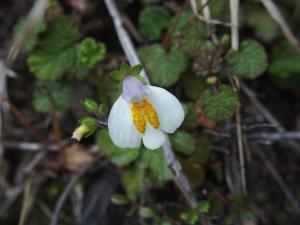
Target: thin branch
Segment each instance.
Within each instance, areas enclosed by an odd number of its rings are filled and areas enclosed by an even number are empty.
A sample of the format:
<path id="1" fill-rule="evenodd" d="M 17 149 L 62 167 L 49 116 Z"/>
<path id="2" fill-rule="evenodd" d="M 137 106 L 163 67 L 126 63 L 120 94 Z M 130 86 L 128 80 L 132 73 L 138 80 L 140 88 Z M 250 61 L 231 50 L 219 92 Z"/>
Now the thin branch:
<path id="1" fill-rule="evenodd" d="M 262 3 L 265 7 L 273 19 L 277 22 L 281 29 L 284 35 L 289 42 L 295 47 L 298 52 L 300 52 L 300 45 L 298 40 L 293 33 L 277 7 L 272 0 L 261 0 Z"/>
<path id="2" fill-rule="evenodd" d="M 180 163 L 177 160 L 170 144 L 169 140 L 167 139 L 163 146 L 164 153 L 166 161 L 169 167 L 173 173 L 175 182 L 190 206 L 193 207 L 197 204 L 196 198 L 191 188 L 191 186 L 182 170 Z M 105 2 L 111 17 L 112 17 L 116 31 L 123 49 L 129 61 L 132 66 L 141 63 L 138 57 L 135 49 L 128 34 L 124 28 L 123 28 L 119 13 L 114 0 L 105 0 Z M 141 75 L 146 79 L 149 84 L 149 80 L 144 70 Z"/>
<path id="3" fill-rule="evenodd" d="M 208 24 L 217 25 L 221 25 L 229 27 L 231 27 L 231 23 L 229 23 L 217 20 L 208 19 L 207 17 L 208 15 L 206 11 L 206 15 L 202 16 L 203 15 L 199 14 L 199 11 L 203 10 L 207 7 L 211 0 L 206 0 L 206 3 L 200 6 L 200 10 L 197 6 L 197 1 L 195 0 L 190 0 L 190 4 L 193 12 L 193 16 L 202 21 L 203 21 Z M 207 9 L 206 10 L 207 12 Z"/>
<path id="4" fill-rule="evenodd" d="M 273 165 L 264 152 L 259 149 L 256 149 L 256 146 L 253 150 L 262 160 L 267 169 L 273 177 L 280 187 L 283 192 L 286 196 L 291 205 L 297 214 L 300 215 L 300 208 L 299 203 L 294 199 L 296 199 L 292 192 L 289 188 L 285 183 L 283 179 Z"/>
<path id="5" fill-rule="evenodd" d="M 287 140 L 300 140 L 300 132 L 263 132 L 259 133 L 251 134 L 247 135 L 247 139 L 249 140 L 260 141 L 258 140 L 276 141 L 280 141 L 284 139 Z"/>
<path id="6" fill-rule="evenodd" d="M 239 155 L 240 170 L 242 187 L 243 194 L 247 195 L 246 194 L 247 192 L 246 186 L 246 182 L 245 163 L 244 154 L 242 133 L 241 118 L 240 112 L 241 106 L 240 102 L 238 102 L 235 114 L 236 123 L 237 125 L 236 130 L 237 136 L 237 140 Z M 231 27 L 231 46 L 234 51 L 238 51 L 239 49 L 239 0 L 230 0 L 230 10 L 231 22 L 232 26 Z M 239 89 L 240 83 L 239 85 L 239 80 L 240 79 L 236 78 L 235 79 L 237 85 L 237 89 Z"/>
<path id="7" fill-rule="evenodd" d="M 246 85 L 243 83 L 241 83 L 241 88 L 242 90 L 246 95 L 252 103 L 257 109 L 265 118 L 269 123 L 273 124 L 276 130 L 282 133 L 287 131 L 285 129 L 280 123 L 265 106 L 261 102 L 257 97 L 255 93 Z M 298 143 L 293 140 L 288 140 L 287 143 L 295 152 L 300 153 L 300 147 L 299 143 Z"/>
<path id="8" fill-rule="evenodd" d="M 82 176 L 82 175 L 86 173 L 93 163 L 83 167 L 82 167 L 78 173 L 72 175 L 67 185 L 59 197 L 55 205 L 54 211 L 52 215 L 51 220 L 49 225 L 57 225 L 58 223 L 59 215 L 66 200 L 73 188 L 78 181 Z"/>

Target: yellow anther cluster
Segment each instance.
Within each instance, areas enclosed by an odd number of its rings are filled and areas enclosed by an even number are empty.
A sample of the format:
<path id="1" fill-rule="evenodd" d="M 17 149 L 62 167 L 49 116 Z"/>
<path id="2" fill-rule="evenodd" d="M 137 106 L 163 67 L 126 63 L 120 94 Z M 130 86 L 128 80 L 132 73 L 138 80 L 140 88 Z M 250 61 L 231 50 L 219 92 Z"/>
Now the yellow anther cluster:
<path id="1" fill-rule="evenodd" d="M 147 119 L 152 126 L 157 129 L 159 128 L 160 124 L 158 117 L 158 115 L 157 113 L 150 102 L 149 101 L 145 99 L 146 100 L 143 100 L 142 104 L 144 112 L 147 118 Z"/>
<path id="2" fill-rule="evenodd" d="M 136 127 L 140 133 L 144 133 L 146 129 L 146 120 L 141 107 L 140 103 L 136 102 L 133 102 L 131 106 L 131 110 L 133 122 Z"/>
<path id="3" fill-rule="evenodd" d="M 158 129 L 160 125 L 157 112 L 155 110 L 152 105 L 149 101 L 145 99 L 141 102 L 135 102 L 131 104 L 131 109 L 132 119 L 135 126 L 140 133 L 144 133 L 146 129 L 146 119 L 154 128 Z"/>

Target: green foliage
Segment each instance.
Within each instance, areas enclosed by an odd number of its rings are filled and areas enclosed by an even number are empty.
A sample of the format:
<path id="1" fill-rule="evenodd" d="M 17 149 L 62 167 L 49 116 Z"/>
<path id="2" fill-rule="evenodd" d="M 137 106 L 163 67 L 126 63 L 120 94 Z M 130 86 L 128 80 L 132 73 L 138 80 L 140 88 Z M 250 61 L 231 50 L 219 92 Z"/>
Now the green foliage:
<path id="1" fill-rule="evenodd" d="M 222 48 L 214 46 L 210 43 L 207 43 L 205 47 L 203 47 L 194 55 L 193 60 L 194 58 L 193 65 L 193 70 L 197 76 L 208 76 L 215 75 L 219 73 L 222 67 L 222 64 L 223 60 L 222 55 L 223 51 Z"/>
<path id="2" fill-rule="evenodd" d="M 113 163 L 119 166 L 125 166 L 129 164 L 138 158 L 140 151 L 139 149 L 135 149 L 127 148 L 123 149 L 119 148 L 115 145 L 112 143 L 111 139 L 107 130 L 102 130 L 98 132 L 96 137 L 97 143 L 100 147 L 101 151 L 107 155 Z"/>
<path id="3" fill-rule="evenodd" d="M 193 14 L 191 10 L 185 10 L 178 14 L 172 18 L 171 24 L 168 31 L 172 36 L 175 36 L 180 30 L 181 29 L 188 23 L 190 19 Z"/>
<path id="4" fill-rule="evenodd" d="M 191 99 L 199 99 L 203 93 L 203 92 L 207 90 L 209 86 L 206 81 L 206 78 L 202 76 L 196 76 L 192 73 L 187 73 L 186 75 L 185 73 L 182 79 L 184 92 L 187 97 Z"/>
<path id="5" fill-rule="evenodd" d="M 36 111 L 46 113 L 46 112 L 50 112 L 52 110 L 64 110 L 68 109 L 69 106 L 75 90 L 74 86 L 72 84 L 63 82 L 39 82 L 35 87 L 33 95 L 33 105 Z"/>
<path id="6" fill-rule="evenodd" d="M 86 69 L 79 60 L 77 54 L 75 42 L 78 34 L 78 28 L 71 21 L 64 17 L 60 17 L 51 21 L 47 26 L 48 28 L 39 42 L 38 48 L 33 51 L 30 55 L 28 59 L 28 65 L 31 72 L 36 75 L 37 78 L 43 80 L 55 80 L 59 78 L 63 73 L 76 76 L 78 78 L 82 78 L 86 73 Z"/>
<path id="7" fill-rule="evenodd" d="M 125 76 L 130 75 L 134 76 L 141 80 L 143 82 L 145 82 L 141 76 L 140 75 L 141 72 L 143 68 L 142 65 L 138 64 L 132 67 L 124 63 L 123 62 L 120 66 L 119 70 L 115 70 L 110 73 L 111 76 L 114 80 L 119 81 L 123 81 L 125 77 Z"/>
<path id="8" fill-rule="evenodd" d="M 282 88 L 294 89 L 298 90 L 300 83 L 300 55 L 288 42 L 283 42 L 274 47 L 272 54 L 272 58 L 269 69 L 270 76 L 273 82 L 278 86 Z"/>
<path id="9" fill-rule="evenodd" d="M 166 181 L 172 178 L 172 175 L 170 170 L 167 166 L 162 149 L 153 150 L 143 149 L 143 151 L 141 157 L 139 161 L 141 167 L 145 168 L 149 168 L 150 171 L 153 176 L 160 181 Z"/>
<path id="10" fill-rule="evenodd" d="M 187 102 L 189 103 L 184 103 L 183 106 L 185 114 L 185 117 L 183 123 L 183 127 L 193 129 L 191 128 L 195 128 L 198 125 L 196 117 L 195 108 L 195 104 L 192 102 Z"/>
<path id="11" fill-rule="evenodd" d="M 246 78 L 255 78 L 262 74 L 266 69 L 267 65 L 267 58 L 266 53 L 263 46 L 257 42 L 253 40 L 244 40 L 241 45 L 241 49 L 239 52 L 233 51 L 229 53 L 226 57 L 229 69 L 229 72 L 231 76 L 238 76 Z"/>
<path id="12" fill-rule="evenodd" d="M 141 183 L 143 178 L 141 171 L 135 168 L 127 168 L 122 174 L 122 185 L 126 191 L 128 199 L 132 201 L 136 201 L 139 195 L 141 187 Z"/>
<path id="13" fill-rule="evenodd" d="M 252 211 L 247 205 L 244 198 L 239 194 L 236 194 L 230 203 L 231 205 L 231 209 L 229 213 L 226 217 L 225 219 L 225 223 L 230 225 L 231 224 L 235 224 L 236 221 L 243 217 L 255 222 L 257 220 L 255 215 Z"/>
<path id="14" fill-rule="evenodd" d="M 209 211 L 210 205 L 208 201 L 200 201 L 193 209 L 187 212 L 181 213 L 180 216 L 181 220 L 182 220 L 188 224 L 191 225 L 197 224 L 200 218 L 200 213 L 208 213 Z"/>
<path id="15" fill-rule="evenodd" d="M 30 37 L 28 37 L 22 48 L 23 51 L 26 52 L 30 52 L 35 46 L 38 41 L 38 34 L 46 30 L 46 26 L 45 21 L 41 21 L 35 28 L 33 32 Z M 13 39 L 16 39 L 23 31 L 27 24 L 27 20 L 25 17 L 21 17 L 14 26 L 13 29 L 12 33 Z"/>
<path id="16" fill-rule="evenodd" d="M 205 91 L 202 95 L 201 98 L 201 103 L 202 109 L 205 114 L 205 115 L 214 120 L 218 121 L 228 119 L 232 116 L 238 101 L 238 96 L 232 89 L 232 88 L 226 85 L 223 85 L 219 88 L 218 93 L 214 93 L 210 90 Z"/>
<path id="17" fill-rule="evenodd" d="M 139 216 L 146 219 L 153 218 L 155 216 L 155 212 L 153 211 L 154 210 L 148 207 L 143 207 L 143 206 L 139 208 Z"/>
<path id="18" fill-rule="evenodd" d="M 93 100 L 88 98 L 87 98 L 82 101 L 83 106 L 86 110 L 87 111 L 96 115 L 97 116 L 103 116 L 106 112 L 106 106 L 103 104 L 99 104 Z"/>
<path id="19" fill-rule="evenodd" d="M 182 130 L 183 131 L 178 131 L 170 136 L 170 138 L 173 148 L 178 152 L 187 155 L 191 154 L 196 148 L 196 142 L 195 138 L 191 134 L 187 132 Z"/>
<path id="20" fill-rule="evenodd" d="M 172 85 L 178 81 L 182 72 L 186 69 L 187 65 L 187 57 L 179 50 L 173 46 L 168 53 L 158 44 L 153 44 L 153 45 L 141 49 L 139 53 L 142 61 L 145 67 L 149 74 L 150 78 L 153 82 L 153 83 L 158 85 L 167 87 Z"/>
<path id="21" fill-rule="evenodd" d="M 86 117 L 85 117 L 79 120 L 79 122 L 80 126 L 84 126 L 84 135 L 82 136 L 87 137 L 91 135 L 94 134 L 94 133 L 98 127 L 98 124 L 94 118 Z"/>
<path id="22" fill-rule="evenodd" d="M 206 24 L 199 20 L 192 20 L 188 23 L 176 33 L 174 40 L 177 47 L 184 52 L 190 55 L 192 55 L 201 48 L 204 44 L 206 40 L 206 32 L 207 34 Z"/>
<path id="23" fill-rule="evenodd" d="M 261 7 L 260 3 L 255 3 L 257 4 L 250 2 L 253 4 L 245 4 L 243 8 L 244 12 L 240 14 L 244 16 L 244 20 L 247 25 L 253 28 L 256 35 L 258 37 L 265 41 L 270 41 L 277 37 L 280 32 L 279 26 L 276 23 L 265 9 Z"/>
<path id="24" fill-rule="evenodd" d="M 77 47 L 77 52 L 79 60 L 83 65 L 90 69 L 94 67 L 97 63 L 104 59 L 106 52 L 106 48 L 104 44 L 100 42 L 96 42 L 93 38 L 86 38 L 80 42 Z"/>
<path id="25" fill-rule="evenodd" d="M 146 37 L 150 40 L 155 40 L 159 38 L 162 30 L 167 28 L 169 26 L 171 19 L 171 15 L 167 10 L 162 7 L 156 6 L 148 6 L 150 7 L 145 7 L 141 12 L 139 16 L 139 29 L 142 35 Z"/>
<path id="26" fill-rule="evenodd" d="M 113 196 L 112 194 L 111 201 L 111 202 L 117 205 L 125 205 L 129 203 L 129 199 L 125 196 L 121 194 L 114 194 Z"/>

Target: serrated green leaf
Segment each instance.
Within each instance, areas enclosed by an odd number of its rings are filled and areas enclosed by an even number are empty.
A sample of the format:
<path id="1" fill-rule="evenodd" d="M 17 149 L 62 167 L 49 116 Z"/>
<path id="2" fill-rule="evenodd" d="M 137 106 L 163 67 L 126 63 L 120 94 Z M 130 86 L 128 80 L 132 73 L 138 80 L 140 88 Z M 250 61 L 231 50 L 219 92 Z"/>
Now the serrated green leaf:
<path id="1" fill-rule="evenodd" d="M 75 90 L 74 86 L 68 83 L 62 82 L 39 82 L 35 87 L 33 95 L 33 105 L 35 109 L 39 112 L 49 112 L 54 109 L 62 110 L 66 110 L 69 106 Z"/>
<path id="2" fill-rule="evenodd" d="M 96 137 L 97 143 L 100 147 L 101 151 L 102 151 L 110 158 L 113 163 L 119 166 L 125 166 L 129 164 L 137 159 L 140 153 L 140 150 L 138 149 L 127 148 L 123 149 L 119 148 L 113 144 L 113 143 L 110 138 L 109 134 L 107 130 L 102 130 L 97 133 Z"/>
<path id="3" fill-rule="evenodd" d="M 171 48 L 170 52 L 166 53 L 166 51 L 158 44 L 153 44 L 153 45 L 141 49 L 139 54 L 144 65 L 146 69 L 149 73 L 150 77 L 154 84 L 167 87 L 172 85 L 178 81 L 182 72 L 186 69 L 187 65 L 187 58 L 185 54 L 184 54 L 174 46 Z"/>
<path id="4" fill-rule="evenodd" d="M 25 52 L 30 52 L 35 46 L 38 41 L 38 34 L 46 30 L 46 24 L 44 20 L 42 21 L 36 25 L 34 30 L 30 36 L 31 37 L 28 37 L 26 41 L 22 47 L 22 50 Z M 23 31 L 27 24 L 27 20 L 25 17 L 21 17 L 14 26 L 13 29 L 12 35 L 15 40 Z"/>
<path id="5" fill-rule="evenodd" d="M 188 23 L 182 28 L 177 32 L 174 38 L 174 41 L 177 47 L 184 52 L 190 55 L 192 55 L 197 51 L 204 45 L 206 40 L 207 28 L 206 24 L 203 22 L 199 20 L 192 20 Z"/>
<path id="6" fill-rule="evenodd" d="M 145 168 L 149 168 L 154 177 L 160 181 L 166 181 L 172 178 L 172 174 L 169 168 L 168 169 L 164 156 L 163 151 L 160 147 L 160 149 L 154 150 L 143 149 L 143 154 L 142 152 L 141 158 L 139 162 L 141 166 Z"/>
<path id="7" fill-rule="evenodd" d="M 122 174 L 122 179 L 121 177 L 122 183 L 122 185 L 126 191 L 127 195 L 128 198 L 132 201 L 136 201 L 139 195 L 141 186 L 142 179 L 143 179 L 141 171 L 136 168 L 127 168 Z"/>
<path id="8" fill-rule="evenodd" d="M 141 12 L 139 16 L 139 29 L 142 35 L 146 37 L 150 40 L 155 40 L 159 38 L 162 30 L 167 28 L 169 26 L 171 19 L 171 15 L 167 10 L 162 7 L 158 6 L 148 6 L 150 7 L 145 7 Z"/>
<path id="9" fill-rule="evenodd" d="M 185 131 L 178 131 L 175 133 L 170 135 L 170 138 L 172 145 L 177 152 L 187 155 L 191 154 L 196 148 L 196 141 L 194 137 L 189 133 Z"/>
<path id="10" fill-rule="evenodd" d="M 76 52 L 76 48 L 74 43 L 76 39 L 78 34 L 78 30 L 76 26 L 69 20 L 64 17 L 59 17 L 50 22 L 47 30 L 41 39 L 39 43 L 39 47 L 31 53 L 28 59 L 28 65 L 31 72 L 36 75 L 38 79 L 45 80 L 55 80 L 59 77 L 64 73 L 68 73 L 69 75 L 73 75 L 81 79 L 86 73 L 86 69 L 79 60 Z"/>
<path id="11" fill-rule="evenodd" d="M 240 52 L 233 51 L 229 53 L 226 57 L 228 65 L 230 76 L 237 76 L 247 78 L 255 78 L 262 74 L 266 70 L 267 64 L 267 58 L 266 53 L 263 46 L 257 42 L 253 40 L 247 40 L 242 42 Z"/>
<path id="12" fill-rule="evenodd" d="M 83 40 L 77 46 L 77 51 L 78 57 L 81 63 L 85 66 L 90 69 L 94 67 L 97 63 L 104 59 L 106 52 L 106 48 L 104 44 L 100 42 L 95 42 L 97 41 L 92 38 L 87 38 Z"/>
<path id="13" fill-rule="evenodd" d="M 238 95 L 232 90 L 232 88 L 226 85 L 222 85 L 219 89 L 218 93 L 213 93 L 212 91 L 208 90 L 203 93 L 201 97 L 201 103 L 202 109 L 205 115 L 214 120 L 220 121 L 221 120 L 229 119 L 233 114 L 237 104 L 238 99 Z"/>

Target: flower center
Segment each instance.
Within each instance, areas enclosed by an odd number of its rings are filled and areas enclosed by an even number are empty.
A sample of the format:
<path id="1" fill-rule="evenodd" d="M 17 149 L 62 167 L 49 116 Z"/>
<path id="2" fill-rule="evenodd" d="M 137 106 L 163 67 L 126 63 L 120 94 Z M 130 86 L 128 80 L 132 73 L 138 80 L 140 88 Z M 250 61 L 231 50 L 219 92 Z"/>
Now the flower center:
<path id="1" fill-rule="evenodd" d="M 146 99 L 142 100 L 144 101 L 138 102 L 133 102 L 131 105 L 131 109 L 132 119 L 135 126 L 140 133 L 145 133 L 146 127 L 146 122 L 148 121 L 154 128 L 158 129 L 160 125 L 159 118 L 158 120 L 158 115 L 156 111 L 153 107 L 151 103 Z"/>

